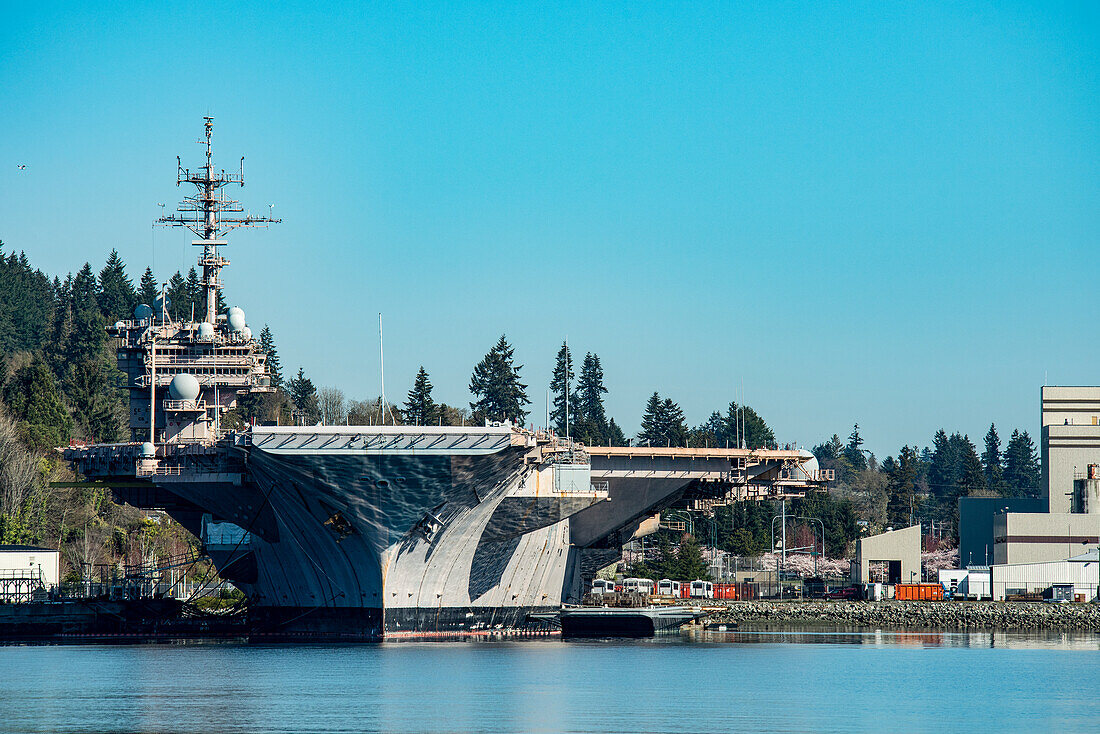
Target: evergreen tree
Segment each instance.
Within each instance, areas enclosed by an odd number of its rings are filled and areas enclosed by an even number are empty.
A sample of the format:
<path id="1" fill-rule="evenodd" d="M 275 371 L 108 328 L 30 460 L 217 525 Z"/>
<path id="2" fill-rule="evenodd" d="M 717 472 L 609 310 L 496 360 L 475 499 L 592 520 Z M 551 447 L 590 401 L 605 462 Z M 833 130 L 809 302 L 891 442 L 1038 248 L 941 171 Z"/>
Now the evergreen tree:
<path id="1" fill-rule="evenodd" d="M 272 332 L 266 323 L 261 332 L 259 350 L 266 355 L 266 365 L 272 387 L 278 388 L 283 386 L 283 378 L 281 370 L 280 362 Z"/>
<path id="2" fill-rule="evenodd" d="M 142 303 L 152 308 L 155 300 L 160 294 L 160 287 L 151 269 L 147 267 L 140 279 L 137 295 L 139 303 Z"/>
<path id="3" fill-rule="evenodd" d="M 1000 440 L 994 425 L 992 422 L 990 428 L 985 437 L 985 448 L 981 457 L 987 488 L 1003 496 L 1006 488 L 1004 483 L 1002 458 L 1000 448 Z"/>
<path id="4" fill-rule="evenodd" d="M 613 418 L 609 422 L 607 437 L 608 445 L 616 447 L 626 446 L 627 441 L 623 431 L 622 431 Z"/>
<path id="5" fill-rule="evenodd" d="M 865 454 L 861 448 L 864 442 L 859 433 L 859 429 L 858 424 L 855 424 L 849 438 L 844 450 L 844 456 L 855 471 L 863 471 L 867 469 L 868 465 Z"/>
<path id="6" fill-rule="evenodd" d="M 590 445 L 602 445 L 606 443 L 609 426 L 603 401 L 603 394 L 608 392 L 603 383 L 603 372 L 598 355 L 587 353 L 583 362 L 578 387 L 578 411 L 580 418 L 578 429 L 578 440 Z"/>
<path id="7" fill-rule="evenodd" d="M 439 419 L 439 409 L 432 399 L 431 392 L 433 388 L 428 375 L 423 366 L 420 366 L 414 382 L 414 386 L 408 393 L 407 399 L 404 410 L 404 418 L 407 423 L 414 425 L 435 425 Z"/>
<path id="8" fill-rule="evenodd" d="M 97 298 L 97 283 L 89 263 L 85 263 L 72 282 L 71 294 L 69 307 L 72 315 L 71 329 L 65 348 L 65 367 L 63 372 L 70 381 L 76 366 L 89 361 L 98 362 L 105 356 L 104 349 L 106 342 L 106 322 L 100 310 Z"/>
<path id="9" fill-rule="evenodd" d="M 73 423 L 62 402 L 60 393 L 54 377 L 41 357 L 35 357 L 29 364 L 17 370 L 13 378 L 4 388 L 3 397 L 11 416 L 17 423 L 21 439 L 32 449 L 43 450 L 61 446 L 69 439 Z"/>
<path id="10" fill-rule="evenodd" d="M 740 406 L 735 402 L 731 402 L 728 407 L 724 422 L 723 434 L 719 436 L 719 445 L 728 445 L 734 447 L 742 446 L 749 449 L 774 448 L 776 444 L 774 432 L 751 406 Z"/>
<path id="11" fill-rule="evenodd" d="M 958 488 L 959 496 L 971 496 L 986 488 L 985 474 L 975 446 L 967 436 L 962 436 L 960 470 L 958 481 Z"/>
<path id="12" fill-rule="evenodd" d="M 662 425 L 662 432 L 667 446 L 685 446 L 688 430 L 682 409 L 669 398 L 665 398 L 661 405 Z"/>
<path id="13" fill-rule="evenodd" d="M 202 322 L 205 318 L 205 302 L 204 291 L 196 270 L 193 265 L 189 270 L 184 288 L 188 303 L 185 311 L 177 311 L 181 319 L 188 320 L 192 319 L 192 311 L 194 314 L 194 320 Z"/>
<path id="14" fill-rule="evenodd" d="M 104 267 L 99 273 L 98 290 L 99 307 L 106 320 L 111 323 L 121 319 L 131 319 L 136 302 L 137 296 L 132 282 L 125 272 L 125 265 L 117 251 L 113 249 Z"/>
<path id="15" fill-rule="evenodd" d="M 177 270 L 168 281 L 166 291 L 169 301 L 169 316 L 175 320 L 189 318 L 192 303 L 186 280 Z"/>
<path id="16" fill-rule="evenodd" d="M 119 373 L 103 359 L 89 359 L 77 363 L 73 367 L 68 389 L 68 395 L 73 405 L 75 416 L 90 438 L 100 442 L 113 442 L 119 440 L 121 433 L 122 403 L 120 391 L 113 382 Z"/>
<path id="17" fill-rule="evenodd" d="M 708 578 L 709 570 L 707 565 L 703 558 L 699 544 L 691 534 L 685 534 L 680 544 L 679 551 L 677 555 L 674 574 L 671 579 L 689 582 L 693 580 Z"/>
<path id="18" fill-rule="evenodd" d="M 552 428 L 561 436 L 574 435 L 578 398 L 574 387 L 575 382 L 571 355 L 567 343 L 563 343 L 558 352 L 550 386 L 553 398 L 550 419 Z M 568 400 L 569 424 L 569 431 L 566 430 L 566 415 L 567 411 L 566 398 L 567 389 L 569 393 Z"/>
<path id="19" fill-rule="evenodd" d="M 54 289 L 49 280 L 41 271 L 32 271 L 25 255 L 12 253 L 5 258 L 0 252 L 0 354 L 9 354 L 16 351 L 33 351 L 41 347 L 48 336 L 48 328 L 54 317 Z"/>
<path id="20" fill-rule="evenodd" d="M 296 413 L 301 424 L 306 425 L 312 425 L 320 421 L 320 411 L 316 389 L 311 380 L 304 375 L 304 370 L 300 367 L 296 377 L 288 382 L 287 386 L 289 395 L 294 405 Z"/>
<path id="21" fill-rule="evenodd" d="M 661 431 L 664 420 L 662 410 L 663 406 L 659 394 L 655 391 L 648 401 L 641 422 L 641 430 L 638 435 L 638 444 L 650 446 L 662 445 L 663 441 Z"/>
<path id="22" fill-rule="evenodd" d="M 948 437 L 945 431 L 941 428 L 936 433 L 933 440 L 933 450 L 931 464 L 929 468 L 929 483 L 931 492 L 939 498 L 953 493 L 958 477 L 958 458 L 955 445 Z"/>
<path id="23" fill-rule="evenodd" d="M 509 420 L 518 425 L 522 425 L 528 414 L 523 408 L 530 403 L 526 393 L 526 385 L 520 382 L 520 372 L 522 366 L 514 366 L 514 351 L 503 334 L 497 343 L 474 369 L 469 388 L 478 399 L 470 404 L 476 421 L 489 420 L 499 421 Z"/>
<path id="24" fill-rule="evenodd" d="M 883 463 L 883 470 L 887 475 L 887 514 L 888 522 L 896 527 L 912 525 L 917 508 L 917 482 L 919 457 L 916 447 L 905 446 L 899 453 L 897 461 L 889 456 Z"/>
<path id="25" fill-rule="evenodd" d="M 1007 494 L 1016 497 L 1039 497 L 1041 493 L 1041 470 L 1035 446 L 1027 431 L 1014 430 L 1006 447 L 1004 461 L 1005 465 L 1004 478 Z"/>

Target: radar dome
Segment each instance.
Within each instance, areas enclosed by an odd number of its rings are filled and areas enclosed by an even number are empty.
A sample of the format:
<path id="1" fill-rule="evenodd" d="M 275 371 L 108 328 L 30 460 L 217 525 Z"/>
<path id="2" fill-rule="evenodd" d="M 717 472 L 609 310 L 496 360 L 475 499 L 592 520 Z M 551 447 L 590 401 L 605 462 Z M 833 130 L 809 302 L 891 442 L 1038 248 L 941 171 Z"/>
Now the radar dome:
<path id="1" fill-rule="evenodd" d="M 134 316 L 136 320 L 141 321 L 148 319 L 153 314 L 153 310 L 148 304 L 139 304 L 134 311 Z"/>
<path id="2" fill-rule="evenodd" d="M 229 308 L 227 312 L 227 316 L 233 315 L 235 313 L 239 313 L 244 316 L 244 310 L 237 306 L 234 306 Z"/>
<path id="3" fill-rule="evenodd" d="M 114 328 L 117 330 L 121 330 L 125 328 L 125 325 L 123 321 L 118 321 L 114 324 Z"/>
<path id="4" fill-rule="evenodd" d="M 201 322 L 198 327 L 198 337 L 201 339 L 212 339 L 214 336 L 214 329 L 213 325 L 207 322 Z"/>
<path id="5" fill-rule="evenodd" d="M 247 326 L 243 328 L 242 333 L 243 337 L 247 340 L 252 340 L 252 330 Z"/>
<path id="6" fill-rule="evenodd" d="M 198 398 L 200 391 L 200 387 L 197 379 L 192 375 L 186 373 L 182 373 L 173 377 L 169 386 L 169 393 L 171 398 L 177 400 L 187 400 L 192 401 Z"/>
<path id="7" fill-rule="evenodd" d="M 238 307 L 231 307 L 227 314 L 227 319 L 230 329 L 237 332 L 241 331 L 245 328 L 246 320 L 244 311 Z"/>
<path id="8" fill-rule="evenodd" d="M 144 457 L 151 457 L 155 456 L 156 450 L 154 444 L 150 442 L 144 442 L 141 447 L 141 455 Z"/>

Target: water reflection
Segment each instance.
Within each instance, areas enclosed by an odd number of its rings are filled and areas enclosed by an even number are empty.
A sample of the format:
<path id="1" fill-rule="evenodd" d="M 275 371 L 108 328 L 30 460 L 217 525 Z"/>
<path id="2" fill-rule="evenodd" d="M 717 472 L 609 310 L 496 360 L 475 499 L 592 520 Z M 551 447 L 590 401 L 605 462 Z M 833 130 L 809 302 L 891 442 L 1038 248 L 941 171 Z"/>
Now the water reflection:
<path id="1" fill-rule="evenodd" d="M 696 643 L 737 644 L 777 644 L 781 643 L 867 645 L 882 647 L 951 648 L 1055 649 L 1070 650 L 1100 650 L 1100 635 L 1090 632 L 1038 630 L 1021 631 L 913 630 L 889 630 L 839 626 L 818 626 L 798 629 L 778 628 L 761 625 L 742 625 L 722 631 L 717 629 L 685 631 L 679 635 L 684 640 Z"/>

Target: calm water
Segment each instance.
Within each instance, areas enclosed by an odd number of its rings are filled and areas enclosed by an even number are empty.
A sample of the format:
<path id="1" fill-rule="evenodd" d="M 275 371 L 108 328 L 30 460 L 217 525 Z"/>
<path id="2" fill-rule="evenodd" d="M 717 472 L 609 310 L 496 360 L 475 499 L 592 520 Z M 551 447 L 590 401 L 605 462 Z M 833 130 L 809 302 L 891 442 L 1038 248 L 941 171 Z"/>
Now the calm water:
<path id="1" fill-rule="evenodd" d="M 407 643 L 349 646 L 252 646 L 220 644 L 166 646 L 0 646 L 0 731 L 7 732 L 207 732 L 298 731 L 465 732 L 910 731 L 1100 731 L 1100 637 L 1093 635 L 1044 635 L 854 632 L 758 633 L 739 631 L 636 641 L 562 641 Z"/>

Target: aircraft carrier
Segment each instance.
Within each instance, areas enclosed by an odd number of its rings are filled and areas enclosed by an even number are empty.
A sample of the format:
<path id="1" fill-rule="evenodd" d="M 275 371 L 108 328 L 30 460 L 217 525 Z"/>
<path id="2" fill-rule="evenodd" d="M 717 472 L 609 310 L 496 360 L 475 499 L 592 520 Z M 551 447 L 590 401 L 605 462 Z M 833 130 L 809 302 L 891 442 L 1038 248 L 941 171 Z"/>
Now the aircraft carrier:
<path id="1" fill-rule="evenodd" d="M 130 396 L 130 442 L 68 447 L 64 455 L 85 478 L 111 486 L 116 499 L 138 507 L 164 510 L 196 535 L 220 574 L 246 593 L 253 639 L 380 639 L 384 637 L 491 633 L 526 629 L 534 617 L 577 602 L 594 570 L 619 557 L 623 544 L 657 528 L 656 512 L 690 493 L 697 503 L 798 495 L 824 486 L 827 478 L 809 452 L 721 449 L 586 447 L 545 431 L 497 423 L 478 426 L 229 426 L 227 412 L 273 390 L 263 354 L 240 307 L 217 312 L 227 234 L 235 228 L 266 226 L 279 220 L 247 214 L 225 189 L 244 184 L 243 157 L 239 173 L 215 169 L 212 156 L 212 118 L 205 118 L 205 164 L 192 171 L 177 160 L 177 184 L 196 188 L 161 225 L 188 227 L 197 237 L 204 298 L 199 313 L 179 314 L 164 295 L 109 328 Z"/>

